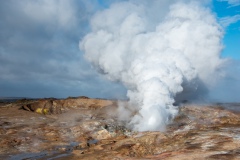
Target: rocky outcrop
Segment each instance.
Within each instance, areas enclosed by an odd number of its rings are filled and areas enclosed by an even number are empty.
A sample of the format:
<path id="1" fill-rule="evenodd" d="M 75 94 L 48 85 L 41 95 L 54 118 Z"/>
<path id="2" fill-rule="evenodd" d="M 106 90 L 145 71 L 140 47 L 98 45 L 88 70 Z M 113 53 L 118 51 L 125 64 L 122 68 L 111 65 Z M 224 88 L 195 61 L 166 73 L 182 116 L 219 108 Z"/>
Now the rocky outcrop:
<path id="1" fill-rule="evenodd" d="M 20 107 L 25 110 L 39 113 L 44 114 L 60 114 L 67 110 L 71 108 L 84 108 L 95 109 L 100 108 L 105 106 L 109 106 L 114 104 L 114 101 L 97 99 L 89 99 L 88 97 L 82 96 L 78 98 L 69 97 L 71 98 L 69 98 L 60 100 L 54 99 L 41 99 L 37 101 L 29 102 L 28 103 L 24 102 L 23 104 L 18 104 L 23 106 Z"/>

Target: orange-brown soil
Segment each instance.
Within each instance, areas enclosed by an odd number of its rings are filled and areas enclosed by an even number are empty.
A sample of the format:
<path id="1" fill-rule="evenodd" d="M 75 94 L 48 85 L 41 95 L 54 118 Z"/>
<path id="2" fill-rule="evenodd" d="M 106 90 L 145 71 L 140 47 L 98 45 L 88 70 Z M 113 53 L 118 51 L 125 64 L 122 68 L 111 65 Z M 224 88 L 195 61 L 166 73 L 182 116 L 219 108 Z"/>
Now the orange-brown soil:
<path id="1" fill-rule="evenodd" d="M 235 160 L 240 159 L 240 115 L 238 112 L 230 111 L 216 105 L 210 106 L 186 105 L 179 108 L 179 114 L 167 128 L 166 132 L 135 132 L 125 127 L 125 122 L 117 121 L 117 101 L 94 99 L 90 99 L 86 97 L 80 97 L 78 98 L 70 98 L 62 100 L 54 99 L 28 100 L 21 100 L 10 103 L 2 103 L 0 109 L 0 159 L 72 159 L 76 160 L 80 159 L 93 160 L 106 159 L 133 160 L 137 159 L 190 160 L 194 159 L 199 160 L 204 159 L 213 160 L 218 159 Z"/>

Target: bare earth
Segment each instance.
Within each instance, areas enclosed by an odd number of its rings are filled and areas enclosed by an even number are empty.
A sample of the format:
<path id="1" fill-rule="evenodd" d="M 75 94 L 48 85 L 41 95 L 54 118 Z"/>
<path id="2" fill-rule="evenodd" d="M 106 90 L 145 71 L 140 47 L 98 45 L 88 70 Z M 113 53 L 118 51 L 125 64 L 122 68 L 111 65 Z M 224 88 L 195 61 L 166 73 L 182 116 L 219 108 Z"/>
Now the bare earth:
<path id="1" fill-rule="evenodd" d="M 217 105 L 208 106 L 186 105 L 179 108 L 179 114 L 167 128 L 166 132 L 133 132 L 125 127 L 125 122 L 121 122 L 117 121 L 117 101 L 94 99 L 90 99 L 86 97 L 80 97 L 76 98 L 70 98 L 63 100 L 52 99 L 30 100 L 19 100 L 15 102 L 0 103 L 0 159 L 8 159 L 12 160 L 27 159 L 36 159 L 40 160 L 47 159 L 71 159 L 76 160 L 80 159 L 93 160 L 109 159 L 122 160 L 148 159 L 165 160 L 200 160 L 204 159 L 211 160 L 236 160 L 240 159 L 240 116 L 239 112 L 240 105 L 236 104 L 228 104 L 227 109 Z"/>

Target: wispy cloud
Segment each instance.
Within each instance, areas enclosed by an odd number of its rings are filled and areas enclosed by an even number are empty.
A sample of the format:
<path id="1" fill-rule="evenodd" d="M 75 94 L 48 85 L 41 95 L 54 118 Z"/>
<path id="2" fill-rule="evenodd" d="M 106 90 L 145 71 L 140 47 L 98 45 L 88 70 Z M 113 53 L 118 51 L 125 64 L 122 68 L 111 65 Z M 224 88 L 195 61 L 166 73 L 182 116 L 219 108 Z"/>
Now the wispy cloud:
<path id="1" fill-rule="evenodd" d="M 240 0 L 217 0 L 223 2 L 225 2 L 223 1 L 228 2 L 228 4 L 232 7 L 239 6 L 240 4 Z"/>
<path id="2" fill-rule="evenodd" d="M 236 22 L 240 21 L 240 14 L 232 16 L 222 17 L 220 20 L 220 22 L 223 27 L 227 27 L 231 25 L 231 24 L 238 23 Z"/>

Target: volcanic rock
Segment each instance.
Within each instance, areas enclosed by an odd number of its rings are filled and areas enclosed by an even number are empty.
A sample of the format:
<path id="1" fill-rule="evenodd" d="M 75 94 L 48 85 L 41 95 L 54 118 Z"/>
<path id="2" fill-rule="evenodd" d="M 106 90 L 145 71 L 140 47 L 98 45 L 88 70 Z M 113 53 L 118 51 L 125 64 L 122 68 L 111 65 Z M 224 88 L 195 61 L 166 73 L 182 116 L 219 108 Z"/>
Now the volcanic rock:
<path id="1" fill-rule="evenodd" d="M 227 110 L 224 106 L 214 105 L 203 106 L 197 105 L 187 105 L 180 107 L 178 115 L 175 118 L 167 127 L 166 132 L 139 132 L 133 131 L 125 126 L 126 122 L 117 121 L 117 102 L 109 100 L 93 99 L 85 97 L 79 97 L 75 98 L 71 97 L 66 99 L 19 100 L 15 102 L 11 102 L 2 104 L 0 114 L 0 159 L 87 159 L 155 159 L 174 160 L 211 159 L 230 159 L 235 160 L 240 159 L 240 113 L 232 110 Z"/>

